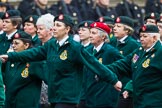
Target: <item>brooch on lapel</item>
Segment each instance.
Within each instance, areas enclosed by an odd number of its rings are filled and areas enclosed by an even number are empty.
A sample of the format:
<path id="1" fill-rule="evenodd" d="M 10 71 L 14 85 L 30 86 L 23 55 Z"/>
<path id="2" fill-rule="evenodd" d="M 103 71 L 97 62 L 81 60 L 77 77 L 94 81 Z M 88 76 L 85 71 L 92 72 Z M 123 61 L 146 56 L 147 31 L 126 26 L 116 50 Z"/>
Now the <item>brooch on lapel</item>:
<path id="1" fill-rule="evenodd" d="M 65 50 L 61 53 L 60 58 L 62 60 L 66 60 L 67 58 L 67 50 Z"/>
<path id="2" fill-rule="evenodd" d="M 103 64 L 102 63 L 102 58 L 99 58 L 98 62 L 99 60 L 99 63 Z"/>
<path id="3" fill-rule="evenodd" d="M 25 68 L 22 72 L 21 75 L 23 78 L 27 78 L 29 76 L 29 72 L 28 69 L 30 65 L 28 64 L 30 63 L 27 63 Z"/>
<path id="4" fill-rule="evenodd" d="M 150 59 L 147 59 L 147 61 L 146 59 L 142 65 L 145 69 L 146 68 L 148 67 L 150 63 Z"/>

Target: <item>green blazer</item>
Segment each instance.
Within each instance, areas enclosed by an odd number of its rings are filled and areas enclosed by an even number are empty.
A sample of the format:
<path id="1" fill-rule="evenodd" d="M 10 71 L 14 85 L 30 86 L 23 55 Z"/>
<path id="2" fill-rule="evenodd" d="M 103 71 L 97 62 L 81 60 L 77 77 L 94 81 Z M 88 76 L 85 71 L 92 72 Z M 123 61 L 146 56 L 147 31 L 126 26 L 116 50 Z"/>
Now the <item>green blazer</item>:
<path id="1" fill-rule="evenodd" d="M 118 100 L 119 96 L 119 92 L 116 90 L 115 89 L 111 84 L 106 82 L 99 77 L 99 76 L 87 69 L 84 69 L 84 73 L 86 74 L 85 79 L 84 79 L 86 83 L 85 99 L 86 104 L 87 108 L 105 108 L 107 107 L 116 108 L 116 107 Z M 107 65 L 113 63 L 113 62 L 122 58 L 123 58 L 122 56 L 117 49 L 113 47 L 107 43 L 104 43 L 99 52 L 98 52 L 94 55 L 98 60 L 101 64 Z M 88 51 L 91 53 L 93 53 L 93 46 L 88 49 Z"/>
<path id="2" fill-rule="evenodd" d="M 132 54 L 128 55 L 125 59 L 120 60 L 108 66 L 106 66 L 114 72 L 117 72 L 118 74 L 125 75 L 132 77 L 133 91 L 134 108 L 162 108 L 162 79 L 162 64 L 161 62 L 162 58 L 161 53 L 162 55 L 162 47 L 160 42 L 158 41 L 154 46 L 149 52 L 145 52 L 143 48 L 141 47 L 135 50 Z"/>
<path id="3" fill-rule="evenodd" d="M 126 56 L 133 52 L 135 49 L 139 48 L 140 44 L 139 42 L 130 36 L 129 36 L 121 43 L 117 43 L 117 46 L 116 47 L 120 52 L 123 56 Z M 128 81 L 132 79 L 130 78 L 125 76 L 121 76 L 120 78 L 122 82 L 124 88 L 127 83 L 128 82 L 130 82 Z"/>
<path id="4" fill-rule="evenodd" d="M 5 108 L 38 108 L 39 104 L 40 97 L 41 85 L 42 80 L 40 79 L 44 79 L 43 72 L 43 67 L 42 62 L 33 62 L 29 63 L 23 62 L 7 62 L 4 77 L 4 81 L 6 88 L 5 95 L 6 93 Z"/>
<path id="5" fill-rule="evenodd" d="M 0 59 L 0 108 L 2 108 L 2 107 L 4 104 L 5 98 L 4 85 L 3 81 L 1 68 L 2 64 L 2 61 Z"/>
<path id="6" fill-rule="evenodd" d="M 46 43 L 45 44 L 44 46 L 40 46 L 36 48 L 31 49 L 21 52 L 18 53 L 14 52 L 8 54 L 9 57 L 8 60 L 13 61 L 30 61 L 47 60 L 47 64 L 49 72 L 48 83 L 48 88 L 49 102 L 54 103 L 72 103 L 76 104 L 79 103 L 81 91 L 82 86 L 83 74 L 82 70 L 84 65 L 88 67 L 91 71 L 97 74 L 101 78 L 106 81 L 114 85 L 117 81 L 118 80 L 116 75 L 108 70 L 104 65 L 100 64 L 94 56 L 88 53 L 86 49 L 79 43 L 74 41 L 73 39 L 69 37 L 66 41 L 63 46 L 59 47 L 57 47 L 55 39 L 52 39 Z"/>
<path id="7" fill-rule="evenodd" d="M 12 37 L 9 41 L 7 37 L 6 38 L 6 33 L 5 32 L 2 34 L 0 34 L 0 54 L 6 54 L 11 45 L 12 41 Z"/>
<path id="8" fill-rule="evenodd" d="M 42 44 L 41 40 L 39 39 L 37 33 L 36 36 L 32 39 L 32 43 L 34 47 L 41 46 Z"/>

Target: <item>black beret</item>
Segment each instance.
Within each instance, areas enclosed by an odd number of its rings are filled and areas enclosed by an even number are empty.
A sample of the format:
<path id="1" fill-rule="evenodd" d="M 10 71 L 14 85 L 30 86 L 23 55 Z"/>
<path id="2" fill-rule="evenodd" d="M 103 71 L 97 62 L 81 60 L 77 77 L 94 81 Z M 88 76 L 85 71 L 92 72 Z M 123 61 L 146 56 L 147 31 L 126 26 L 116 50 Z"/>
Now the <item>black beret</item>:
<path id="1" fill-rule="evenodd" d="M 112 24 L 113 26 L 114 22 L 114 19 L 110 17 L 106 16 L 102 16 L 104 17 L 101 17 L 96 21 L 101 22 L 108 24 Z"/>
<path id="2" fill-rule="evenodd" d="M 14 35 L 12 39 L 18 39 L 23 40 L 32 41 L 32 36 L 27 33 L 23 31 L 17 31 Z"/>
<path id="3" fill-rule="evenodd" d="M 140 28 L 139 33 L 143 32 L 141 33 L 159 33 L 159 30 L 157 26 L 155 25 L 144 25 Z"/>
<path id="4" fill-rule="evenodd" d="M 87 27 L 87 28 L 91 26 L 89 25 L 93 23 L 93 21 L 87 20 L 88 21 L 83 21 L 78 24 L 78 28 L 83 27 Z"/>
<path id="5" fill-rule="evenodd" d="M 36 25 L 36 23 L 39 17 L 36 15 L 30 15 L 26 17 L 25 18 L 23 23 L 27 22 L 34 23 L 32 24 Z"/>
<path id="6" fill-rule="evenodd" d="M 20 18 L 20 12 L 17 10 L 9 10 L 6 12 L 5 13 L 2 18 L 3 19 L 16 18 Z"/>
<path id="7" fill-rule="evenodd" d="M 160 14 L 159 13 L 155 13 L 154 12 L 146 14 L 145 19 L 144 17 L 145 22 L 147 19 L 152 19 L 156 20 L 156 21 L 160 19 Z"/>
<path id="8" fill-rule="evenodd" d="M 63 22 L 64 23 L 68 26 L 73 27 L 74 26 L 74 22 L 72 18 L 68 15 L 65 15 L 61 14 L 59 15 L 54 18 L 54 22 L 57 21 Z"/>
<path id="9" fill-rule="evenodd" d="M 128 26 L 132 28 L 134 28 L 134 23 L 133 19 L 129 18 L 131 17 L 124 16 L 120 16 L 115 19 L 115 23 L 120 23 Z"/>

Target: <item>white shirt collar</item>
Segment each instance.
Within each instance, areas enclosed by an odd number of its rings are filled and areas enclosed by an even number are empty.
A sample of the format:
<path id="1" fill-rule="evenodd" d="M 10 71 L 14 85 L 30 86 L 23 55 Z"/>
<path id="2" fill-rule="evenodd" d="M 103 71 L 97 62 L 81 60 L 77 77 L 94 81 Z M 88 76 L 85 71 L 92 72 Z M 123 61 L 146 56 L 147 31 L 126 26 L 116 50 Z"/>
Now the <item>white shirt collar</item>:
<path id="1" fill-rule="evenodd" d="M 120 41 L 122 43 L 128 36 L 127 34 L 126 36 L 125 36 L 122 38 L 117 41 Z"/>
<path id="2" fill-rule="evenodd" d="M 13 35 L 17 32 L 17 30 L 13 32 L 8 35 L 6 33 L 6 35 L 9 41 L 11 39 Z"/>
<path id="3" fill-rule="evenodd" d="M 61 40 L 62 41 L 57 41 L 57 44 L 58 42 L 61 47 L 69 37 L 68 35 Z"/>
<path id="4" fill-rule="evenodd" d="M 144 51 L 148 52 L 155 46 L 156 42 L 151 46 L 151 47 Z"/>
<path id="5" fill-rule="evenodd" d="M 103 45 L 104 43 L 103 41 L 100 45 L 95 48 L 95 47 L 93 48 L 97 50 L 98 53 L 99 51 Z"/>
<path id="6" fill-rule="evenodd" d="M 5 32 L 2 30 L 1 29 L 0 34 L 3 34 Z"/>
<path id="7" fill-rule="evenodd" d="M 91 43 L 89 42 L 85 44 L 81 43 L 84 47 L 86 47 Z"/>

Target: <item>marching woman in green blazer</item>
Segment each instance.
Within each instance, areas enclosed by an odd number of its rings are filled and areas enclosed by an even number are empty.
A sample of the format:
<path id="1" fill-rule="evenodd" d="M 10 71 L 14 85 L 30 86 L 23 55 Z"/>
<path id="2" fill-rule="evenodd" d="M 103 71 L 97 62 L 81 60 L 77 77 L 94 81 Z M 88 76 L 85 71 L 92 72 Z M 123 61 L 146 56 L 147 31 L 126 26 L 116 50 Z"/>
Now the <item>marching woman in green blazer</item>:
<path id="1" fill-rule="evenodd" d="M 6 94 L 5 107 L 6 108 L 38 108 L 39 104 L 41 87 L 41 83 L 43 78 L 43 76 L 41 76 L 42 72 L 42 63 L 40 62 L 17 62 L 7 62 L 5 71 L 4 76 L 4 81 L 6 89 L 5 94 Z M 15 52 L 19 52 L 27 49 L 31 47 L 32 37 L 28 34 L 22 31 L 18 31 L 13 37 L 12 45 Z"/>
<path id="2" fill-rule="evenodd" d="M 55 39 L 50 40 L 42 46 L 17 53 L 17 52 L 8 53 L 7 55 L 1 55 L 2 60 L 4 61 L 8 59 L 10 61 L 34 61 L 47 60 L 47 64 L 49 72 L 48 83 L 48 90 L 49 102 L 51 103 L 51 107 L 54 108 L 75 108 L 78 103 L 79 103 L 80 99 L 82 84 L 83 78 L 83 74 L 82 70 L 84 66 L 86 66 L 108 83 L 112 84 L 118 90 L 120 90 L 121 86 L 122 86 L 120 81 L 118 81 L 117 75 L 111 72 L 107 72 L 109 71 L 104 65 L 100 64 L 96 58 L 94 56 L 87 52 L 87 51 L 80 43 L 76 42 L 69 36 L 70 32 L 71 31 L 74 24 L 72 19 L 70 16 L 61 14 L 61 15 L 55 17 L 53 31 Z"/>

